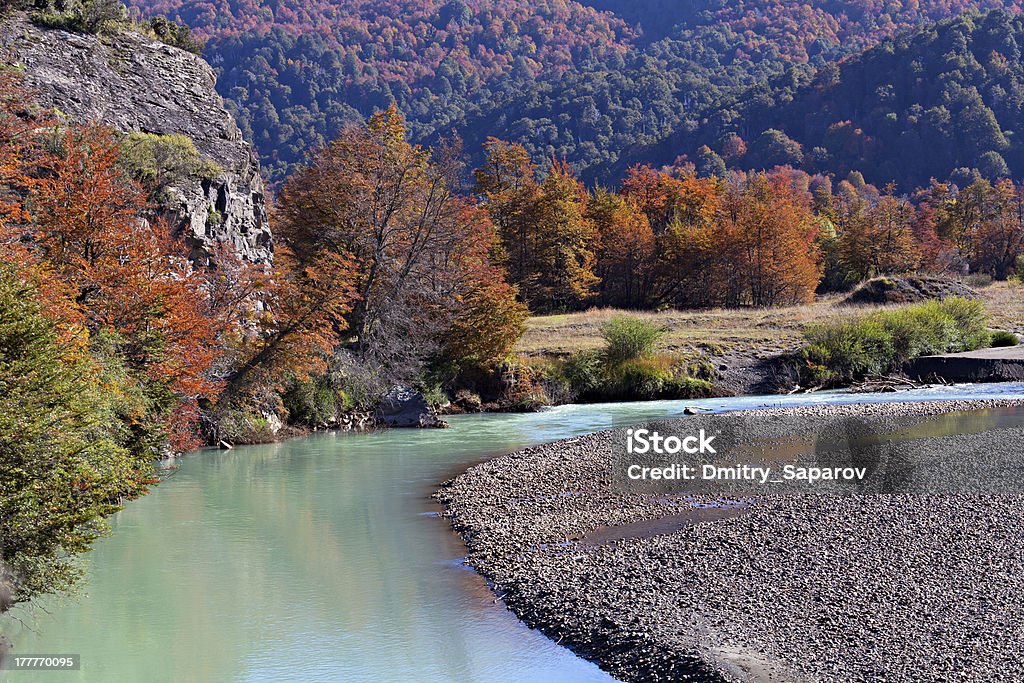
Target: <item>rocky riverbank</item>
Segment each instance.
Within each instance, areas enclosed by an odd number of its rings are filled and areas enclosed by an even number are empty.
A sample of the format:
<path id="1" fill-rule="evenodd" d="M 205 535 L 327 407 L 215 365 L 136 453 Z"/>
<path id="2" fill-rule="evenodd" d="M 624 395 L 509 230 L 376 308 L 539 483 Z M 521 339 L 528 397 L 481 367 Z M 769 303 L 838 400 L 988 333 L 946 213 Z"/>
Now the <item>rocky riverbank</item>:
<path id="1" fill-rule="evenodd" d="M 1024 675 L 1024 661 L 1017 646 L 1024 634 L 1024 619 L 1016 609 L 1024 582 L 1024 498 L 1012 495 L 870 495 L 835 497 L 797 495 L 724 502 L 675 495 L 622 493 L 612 487 L 611 454 L 622 445 L 622 433 L 611 431 L 547 445 L 488 461 L 446 484 L 438 494 L 454 527 L 467 542 L 470 563 L 491 581 L 496 594 L 527 623 L 626 681 L 841 680 L 1015 680 Z M 883 427 L 907 415 L 956 415 L 955 411 L 1023 405 L 1022 401 L 947 401 L 771 410 L 756 413 L 765 437 L 814 432 L 817 421 L 846 416 L 873 417 Z M 953 465 L 963 457 L 1024 444 L 1019 412 L 1004 412 L 962 435 L 930 435 L 929 452 Z"/>

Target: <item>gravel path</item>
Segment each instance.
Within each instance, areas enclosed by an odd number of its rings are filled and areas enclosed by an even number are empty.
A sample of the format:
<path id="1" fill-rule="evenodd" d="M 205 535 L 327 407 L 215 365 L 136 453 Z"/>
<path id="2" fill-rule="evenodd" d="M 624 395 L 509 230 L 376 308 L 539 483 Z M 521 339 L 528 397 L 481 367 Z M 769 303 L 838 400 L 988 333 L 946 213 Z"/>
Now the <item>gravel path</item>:
<path id="1" fill-rule="evenodd" d="M 497 595 L 527 623 L 626 681 L 1017 681 L 1024 678 L 1024 497 L 1009 495 L 887 495 L 832 497 L 801 495 L 761 498 L 727 514 L 695 513 L 691 497 L 618 493 L 611 488 L 610 454 L 623 443 L 617 430 L 546 445 L 486 462 L 447 483 L 437 495 L 469 549 L 469 561 L 490 580 Z M 944 402 L 820 407 L 758 411 L 765 436 L 814 430 L 815 420 L 844 416 L 872 416 L 882 422 L 905 416 L 1024 404 L 1010 401 L 952 401 Z M 980 449 L 1006 448 L 1024 454 L 1024 428 L 1000 424 L 999 430 L 936 441 L 950 459 Z"/>

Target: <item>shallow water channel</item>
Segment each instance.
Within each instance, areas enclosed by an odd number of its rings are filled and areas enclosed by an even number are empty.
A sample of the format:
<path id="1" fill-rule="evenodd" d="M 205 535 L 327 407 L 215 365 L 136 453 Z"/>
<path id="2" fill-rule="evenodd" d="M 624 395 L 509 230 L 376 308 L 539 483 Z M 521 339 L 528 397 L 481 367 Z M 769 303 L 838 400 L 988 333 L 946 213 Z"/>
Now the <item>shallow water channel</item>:
<path id="1" fill-rule="evenodd" d="M 523 625 L 493 599 L 482 579 L 462 566 L 464 549 L 429 497 L 442 481 L 489 457 L 539 443 L 645 420 L 682 415 L 684 406 L 702 406 L 716 411 L 787 405 L 1024 396 L 1024 383 L 949 387 L 879 395 L 822 394 L 560 407 L 536 414 L 457 416 L 448 430 L 398 430 L 364 435 L 322 434 L 278 444 L 190 454 L 151 495 L 131 503 L 113 519 L 113 532 L 88 555 L 88 577 L 82 595 L 70 600 L 45 602 L 30 610 L 19 608 L 0 620 L 0 631 L 15 643 L 17 654 L 81 654 L 80 672 L 0 672 L 0 679 L 15 681 L 245 681 L 256 680 L 419 681 L 609 681 L 607 674 Z"/>

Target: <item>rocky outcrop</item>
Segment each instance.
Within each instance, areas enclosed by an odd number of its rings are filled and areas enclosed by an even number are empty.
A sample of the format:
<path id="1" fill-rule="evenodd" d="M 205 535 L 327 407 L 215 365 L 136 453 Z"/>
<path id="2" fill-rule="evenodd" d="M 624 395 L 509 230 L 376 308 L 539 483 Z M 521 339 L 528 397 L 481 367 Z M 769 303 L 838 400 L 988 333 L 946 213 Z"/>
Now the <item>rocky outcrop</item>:
<path id="1" fill-rule="evenodd" d="M 435 428 L 449 426 L 444 421 L 440 419 L 421 393 L 407 387 L 397 386 L 389 390 L 381 400 L 376 410 L 376 421 L 382 426 L 404 428 L 412 427 Z"/>
<path id="2" fill-rule="evenodd" d="M 182 231 L 197 262 L 206 260 L 217 243 L 232 245 L 236 252 L 253 262 L 269 262 L 272 257 L 272 241 L 266 213 L 266 201 L 258 160 L 216 91 L 214 71 L 202 58 L 132 32 L 101 38 L 37 26 L 19 13 L 0 19 L 0 57 L 23 70 L 28 84 L 38 91 L 41 103 L 78 122 L 99 122 L 125 132 L 138 131 L 162 135 L 183 134 L 192 139 L 200 155 L 220 167 L 215 178 L 190 177 L 169 187 L 161 201 L 168 217 Z"/>

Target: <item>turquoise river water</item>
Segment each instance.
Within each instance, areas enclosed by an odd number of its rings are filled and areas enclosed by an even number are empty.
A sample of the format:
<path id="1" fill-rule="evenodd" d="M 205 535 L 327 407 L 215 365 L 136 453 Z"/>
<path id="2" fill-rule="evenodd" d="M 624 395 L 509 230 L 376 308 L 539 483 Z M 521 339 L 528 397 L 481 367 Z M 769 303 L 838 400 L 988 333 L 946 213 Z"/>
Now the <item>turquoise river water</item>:
<path id="1" fill-rule="evenodd" d="M 720 411 L 779 405 L 1023 396 L 1022 383 L 941 388 L 882 395 L 823 394 L 561 407 L 534 414 L 457 416 L 447 430 L 397 430 L 362 435 L 322 434 L 278 444 L 190 454 L 152 494 L 131 503 L 113 518 L 113 532 L 89 553 L 87 580 L 80 596 L 15 610 L 0 620 L 0 632 L 14 642 L 17 654 L 81 654 L 80 671 L 0 673 L 8 681 L 91 681 L 107 683 L 143 681 L 398 681 L 567 682 L 612 680 L 598 668 L 524 626 L 491 595 L 482 579 L 462 565 L 464 549 L 429 497 L 442 481 L 489 457 L 539 443 L 648 419 L 680 415 L 687 404 Z"/>

